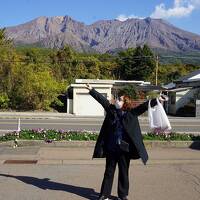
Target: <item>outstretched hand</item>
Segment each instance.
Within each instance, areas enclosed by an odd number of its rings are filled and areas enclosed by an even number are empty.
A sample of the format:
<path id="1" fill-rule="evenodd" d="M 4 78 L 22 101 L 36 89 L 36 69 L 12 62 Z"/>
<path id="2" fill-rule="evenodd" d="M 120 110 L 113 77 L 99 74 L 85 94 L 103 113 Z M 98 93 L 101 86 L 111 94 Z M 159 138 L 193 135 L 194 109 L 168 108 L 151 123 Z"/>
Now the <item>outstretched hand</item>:
<path id="1" fill-rule="evenodd" d="M 91 85 L 88 83 L 87 82 L 86 87 L 89 91 L 90 90 L 92 89 Z"/>
<path id="2" fill-rule="evenodd" d="M 159 100 L 162 101 L 168 101 L 169 99 L 170 98 L 166 95 L 162 94 L 160 94 Z"/>

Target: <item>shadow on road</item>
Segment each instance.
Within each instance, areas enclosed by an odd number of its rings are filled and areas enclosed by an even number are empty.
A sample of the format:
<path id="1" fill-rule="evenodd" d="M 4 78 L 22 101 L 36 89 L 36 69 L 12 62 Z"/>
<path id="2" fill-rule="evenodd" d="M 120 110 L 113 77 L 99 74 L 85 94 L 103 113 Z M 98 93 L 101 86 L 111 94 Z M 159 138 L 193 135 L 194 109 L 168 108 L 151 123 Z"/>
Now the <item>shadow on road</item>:
<path id="1" fill-rule="evenodd" d="M 48 178 L 40 179 L 40 178 L 25 176 L 17 176 L 6 174 L 0 174 L 0 176 L 8 177 L 17 179 L 27 184 L 29 184 L 35 186 L 44 190 L 48 189 L 51 190 L 59 190 L 71 193 L 85 198 L 90 200 L 94 200 L 98 199 L 99 193 L 95 192 L 94 189 L 77 186 L 70 185 L 61 183 L 54 182 L 52 181 Z"/>

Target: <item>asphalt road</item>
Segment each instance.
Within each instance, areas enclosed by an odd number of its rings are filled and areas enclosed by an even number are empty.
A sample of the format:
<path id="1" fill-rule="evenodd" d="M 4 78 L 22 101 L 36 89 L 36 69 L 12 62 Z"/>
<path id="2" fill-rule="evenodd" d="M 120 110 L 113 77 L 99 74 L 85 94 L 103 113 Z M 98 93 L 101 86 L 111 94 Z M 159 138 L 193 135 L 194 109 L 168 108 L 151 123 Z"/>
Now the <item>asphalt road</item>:
<path id="1" fill-rule="evenodd" d="M 58 129 L 71 130 L 82 130 L 99 131 L 100 128 L 103 121 L 103 118 L 99 117 L 95 118 L 81 117 L 65 117 L 67 118 L 41 119 L 36 118 L 34 119 L 26 119 L 24 118 L 20 120 L 21 122 L 21 129 L 35 129 L 40 128 L 51 129 L 55 129 L 60 130 Z M 195 133 L 199 133 L 200 135 L 200 118 L 179 118 L 171 117 L 173 118 L 169 118 L 173 131 L 182 133 L 184 132 Z M 10 118 L 11 119 L 0 119 L 0 134 L 1 134 L 8 131 L 16 130 L 18 125 L 18 119 L 14 119 Z M 150 131 L 149 127 L 148 120 L 145 116 L 144 118 L 139 118 L 142 131 L 142 132 L 146 132 Z"/>

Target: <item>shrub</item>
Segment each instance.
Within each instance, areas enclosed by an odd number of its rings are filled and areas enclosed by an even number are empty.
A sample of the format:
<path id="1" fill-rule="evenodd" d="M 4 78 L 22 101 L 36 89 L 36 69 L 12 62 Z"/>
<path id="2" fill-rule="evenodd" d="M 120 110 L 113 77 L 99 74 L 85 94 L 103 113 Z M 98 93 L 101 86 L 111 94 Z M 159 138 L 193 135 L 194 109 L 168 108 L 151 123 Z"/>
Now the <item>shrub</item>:
<path id="1" fill-rule="evenodd" d="M 15 132 L 7 134 L 3 136 L 0 136 L 0 141 L 6 141 L 18 139 L 33 140 L 38 140 L 51 141 L 55 140 L 56 141 L 64 140 L 69 141 L 73 140 L 86 141 L 91 141 L 89 140 L 95 141 L 97 140 L 98 134 L 97 132 L 94 132 L 83 130 L 78 131 L 70 130 L 69 131 L 63 130 L 43 129 L 34 129 L 30 130 L 21 130 L 19 133 Z M 184 134 L 173 133 L 167 134 L 163 134 L 147 133 L 143 135 L 143 139 L 146 140 L 150 140 L 171 141 L 175 141 L 179 140 L 184 141 L 200 141 L 200 135 Z"/>
<path id="2" fill-rule="evenodd" d="M 0 108 L 3 109 L 7 109 L 9 106 L 9 98 L 7 94 L 5 93 L 1 93 L 0 96 Z"/>

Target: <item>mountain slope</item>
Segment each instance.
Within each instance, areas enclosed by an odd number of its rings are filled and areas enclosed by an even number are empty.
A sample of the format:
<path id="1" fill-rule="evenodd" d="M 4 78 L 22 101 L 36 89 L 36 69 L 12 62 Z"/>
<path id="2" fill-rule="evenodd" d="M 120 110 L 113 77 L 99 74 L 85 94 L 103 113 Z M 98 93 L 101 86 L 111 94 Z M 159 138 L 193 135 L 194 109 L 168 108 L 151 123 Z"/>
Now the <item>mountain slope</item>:
<path id="1" fill-rule="evenodd" d="M 89 51 L 92 49 L 102 53 L 115 50 L 116 49 L 124 49 L 141 45 L 147 44 L 152 48 L 164 49 L 165 50 L 181 52 L 188 51 L 200 51 L 200 36 L 180 29 L 161 19 L 153 19 L 149 18 L 143 19 L 129 19 L 123 22 L 116 20 L 105 20 L 99 21 L 90 25 L 85 25 L 85 24 L 74 20 L 68 16 L 62 17 L 40 17 L 24 24 L 13 27 L 8 27 L 7 32 L 8 36 L 14 39 L 15 44 L 31 44 L 40 43 L 43 47 L 58 48 L 63 47 L 66 43 L 79 51 Z"/>

